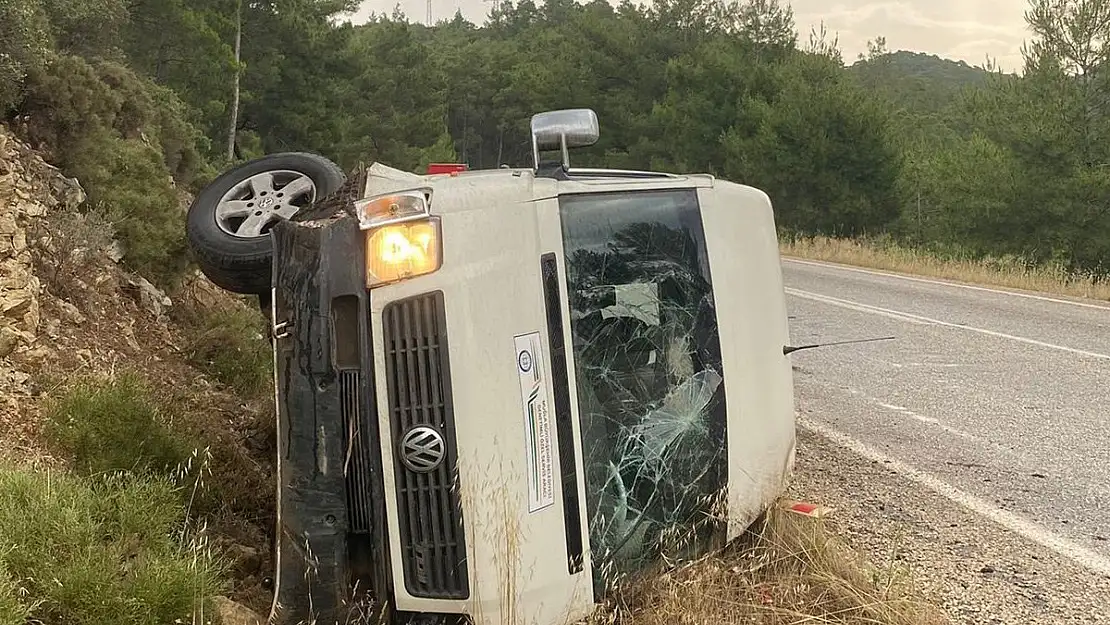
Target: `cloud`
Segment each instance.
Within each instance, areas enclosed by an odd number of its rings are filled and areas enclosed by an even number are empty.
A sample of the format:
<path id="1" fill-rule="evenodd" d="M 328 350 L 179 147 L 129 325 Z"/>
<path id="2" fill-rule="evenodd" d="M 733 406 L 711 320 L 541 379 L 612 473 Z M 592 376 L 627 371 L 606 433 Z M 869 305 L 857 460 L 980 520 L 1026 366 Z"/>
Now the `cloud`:
<path id="1" fill-rule="evenodd" d="M 364 0 L 361 8 L 352 20 L 357 23 L 366 19 L 370 13 L 391 14 L 395 6 L 399 6 L 410 21 L 423 22 L 426 18 L 427 0 Z M 484 21 L 493 3 L 480 0 L 432 0 L 432 11 L 433 21 L 449 19 L 459 10 L 471 21 L 479 22 Z"/>
<path id="2" fill-rule="evenodd" d="M 823 21 L 830 35 L 837 34 L 845 60 L 851 63 L 859 53 L 866 52 L 866 42 L 883 35 L 890 50 L 904 49 L 928 53 L 982 65 L 987 55 L 997 58 L 1005 70 L 1014 70 L 1021 66 L 1020 47 L 1029 36 L 1023 19 L 1028 0 L 887 0 L 879 1 L 857 0 L 795 0 L 789 3 L 793 6 L 801 41 L 806 41 L 811 27 L 817 29 Z M 459 9 L 470 21 L 483 22 L 492 6 L 492 1 L 474 0 L 433 0 L 433 20 L 448 19 Z M 365 0 L 354 21 L 363 21 L 370 12 L 390 13 L 396 5 L 413 21 L 425 21 L 426 0 Z"/>
<path id="3" fill-rule="evenodd" d="M 844 0 L 831 5 L 818 0 L 796 0 L 793 5 L 799 29 L 804 35 L 823 21 L 830 34 L 838 34 L 845 60 L 851 62 L 858 54 L 866 52 L 866 42 L 878 36 L 885 37 L 888 49 L 903 49 L 929 53 L 978 65 L 984 63 L 987 56 L 996 57 L 1005 70 L 1013 70 L 1021 66 L 1020 47 L 1028 36 L 1023 15 L 1025 0 L 937 0 L 927 3 L 912 3 L 905 1 L 891 1 L 871 2 Z"/>

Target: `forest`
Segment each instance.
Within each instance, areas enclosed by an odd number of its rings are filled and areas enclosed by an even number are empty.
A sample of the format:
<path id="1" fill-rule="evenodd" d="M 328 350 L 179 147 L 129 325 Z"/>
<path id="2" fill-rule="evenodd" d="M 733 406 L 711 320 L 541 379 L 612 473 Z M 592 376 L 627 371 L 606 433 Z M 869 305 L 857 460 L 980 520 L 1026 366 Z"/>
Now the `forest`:
<path id="1" fill-rule="evenodd" d="M 173 282 L 189 264 L 182 224 L 187 197 L 229 165 L 268 152 L 300 149 L 321 153 L 346 167 L 377 161 L 416 172 L 435 161 L 465 162 L 472 168 L 529 165 L 528 119 L 534 112 L 566 107 L 593 107 L 601 119 L 601 141 L 578 156 L 575 164 L 708 173 L 761 188 L 773 198 L 782 236 L 877 237 L 949 257 L 1008 257 L 1101 277 L 1110 271 L 1110 116 L 1110 75 L 1103 73 L 1110 39 L 1110 0 L 1030 0 L 1026 14 L 1028 39 L 1020 72 L 1008 73 L 917 53 L 889 51 L 879 33 L 860 59 L 843 59 L 832 32 L 798 33 L 790 6 L 777 0 L 657 0 L 649 7 L 629 2 L 554 0 L 501 2 L 481 26 L 457 16 L 429 27 L 394 12 L 355 26 L 347 19 L 357 0 L 0 0 L 0 118 L 87 189 L 87 211 L 99 211 L 114 225 L 128 265 L 163 284 Z"/>

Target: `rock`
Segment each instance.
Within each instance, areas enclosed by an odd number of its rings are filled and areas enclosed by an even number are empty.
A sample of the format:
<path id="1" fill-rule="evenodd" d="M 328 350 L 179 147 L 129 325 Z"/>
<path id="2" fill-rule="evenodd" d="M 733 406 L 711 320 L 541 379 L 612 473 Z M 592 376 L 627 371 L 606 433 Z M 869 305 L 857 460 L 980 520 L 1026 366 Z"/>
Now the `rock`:
<path id="1" fill-rule="evenodd" d="M 117 240 L 113 240 L 106 253 L 107 255 L 113 262 L 118 263 L 122 260 L 125 254 L 121 245 Z"/>
<path id="2" fill-rule="evenodd" d="M 23 205 L 21 212 L 28 217 L 41 217 L 45 215 L 47 211 L 46 207 L 37 202 L 28 202 Z"/>
<path id="3" fill-rule="evenodd" d="M 67 211 L 71 212 L 77 209 L 80 205 L 84 203 L 87 197 L 77 179 L 58 176 L 54 180 L 52 185 L 55 197 L 61 196 L 63 205 Z"/>
<path id="4" fill-rule="evenodd" d="M 32 309 L 34 302 L 34 294 L 28 289 L 24 288 L 0 293 L 0 312 L 3 316 L 15 319 L 20 318 Z"/>
<path id="5" fill-rule="evenodd" d="M 9 213 L 10 214 L 0 214 L 0 235 L 4 235 L 11 236 L 21 231 L 13 215 Z"/>
<path id="6" fill-rule="evenodd" d="M 246 607 L 224 596 L 218 596 L 213 599 L 217 617 L 216 622 L 221 625 L 262 625 L 264 621 L 258 614 Z"/>
<path id="7" fill-rule="evenodd" d="M 65 301 L 59 301 L 58 304 L 60 310 L 63 318 L 69 322 L 77 325 L 81 325 L 85 323 L 86 319 L 85 317 L 76 306 L 69 302 Z"/>
<path id="8" fill-rule="evenodd" d="M 142 348 L 135 336 L 133 328 L 130 326 L 121 326 L 121 333 L 129 347 L 136 353 L 142 353 Z"/>
<path id="9" fill-rule="evenodd" d="M 5 358 L 14 352 L 19 345 L 22 339 L 21 335 L 12 328 L 6 327 L 0 327 L 0 358 Z"/>
<path id="10" fill-rule="evenodd" d="M 157 317 L 162 317 L 165 308 L 171 306 L 172 302 L 166 294 L 144 278 L 140 276 L 128 280 L 128 285 L 137 291 L 140 304 L 150 312 Z"/>
<path id="11" fill-rule="evenodd" d="M 44 347 L 36 347 L 26 351 L 23 356 L 26 362 L 33 364 L 41 364 L 47 361 L 51 355 L 50 350 Z"/>
<path id="12" fill-rule="evenodd" d="M 11 248 L 13 252 L 18 253 L 22 252 L 27 249 L 27 243 L 26 234 L 24 231 L 20 231 L 11 236 Z"/>
<path id="13" fill-rule="evenodd" d="M 48 337 L 55 339 L 59 336 L 61 323 L 58 319 L 48 319 L 44 325 L 44 331 Z"/>
<path id="14" fill-rule="evenodd" d="M 29 265 L 30 261 L 19 256 L 4 259 L 0 264 L 0 292 L 25 289 L 29 287 L 33 279 Z"/>

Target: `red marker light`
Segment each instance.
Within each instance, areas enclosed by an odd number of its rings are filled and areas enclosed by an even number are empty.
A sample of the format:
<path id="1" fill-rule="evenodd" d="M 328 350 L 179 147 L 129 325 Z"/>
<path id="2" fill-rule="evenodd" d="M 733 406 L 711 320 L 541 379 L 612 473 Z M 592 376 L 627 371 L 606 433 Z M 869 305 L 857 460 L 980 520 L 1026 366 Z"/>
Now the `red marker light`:
<path id="1" fill-rule="evenodd" d="M 446 174 L 450 174 L 467 171 L 469 167 L 465 164 L 435 163 L 430 163 L 427 168 L 427 175 Z"/>

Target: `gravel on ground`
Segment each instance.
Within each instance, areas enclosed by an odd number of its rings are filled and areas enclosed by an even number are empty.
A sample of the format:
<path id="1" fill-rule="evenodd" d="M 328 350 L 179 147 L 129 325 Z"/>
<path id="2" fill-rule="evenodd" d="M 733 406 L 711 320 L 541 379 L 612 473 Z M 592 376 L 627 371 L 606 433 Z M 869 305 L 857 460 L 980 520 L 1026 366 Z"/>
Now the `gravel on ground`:
<path id="1" fill-rule="evenodd" d="M 1086 569 L 1067 558 L 1025 538 L 896 473 L 879 462 L 869 460 L 803 427 L 798 428 L 797 466 L 789 495 L 836 509 L 828 521 L 833 530 L 879 565 L 892 562 L 907 565 L 924 594 L 947 612 L 953 624 L 982 625 L 1047 625 L 1081 623 L 1110 623 L 1110 578 Z"/>

